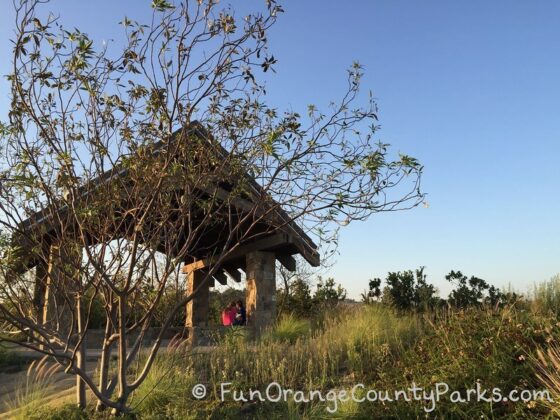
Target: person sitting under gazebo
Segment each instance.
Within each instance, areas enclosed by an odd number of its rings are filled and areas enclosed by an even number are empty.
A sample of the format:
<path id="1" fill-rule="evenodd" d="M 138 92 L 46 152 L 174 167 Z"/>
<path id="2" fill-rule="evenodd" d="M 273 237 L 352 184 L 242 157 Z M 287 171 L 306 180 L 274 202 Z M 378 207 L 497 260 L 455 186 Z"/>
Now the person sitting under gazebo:
<path id="1" fill-rule="evenodd" d="M 234 325 L 236 318 L 237 313 L 236 302 L 232 301 L 222 312 L 222 324 L 225 326 L 230 326 Z"/>
<path id="2" fill-rule="evenodd" d="M 239 325 L 243 326 L 246 325 L 246 310 L 241 299 L 236 302 L 236 311 L 235 318 L 233 322 L 233 325 Z"/>

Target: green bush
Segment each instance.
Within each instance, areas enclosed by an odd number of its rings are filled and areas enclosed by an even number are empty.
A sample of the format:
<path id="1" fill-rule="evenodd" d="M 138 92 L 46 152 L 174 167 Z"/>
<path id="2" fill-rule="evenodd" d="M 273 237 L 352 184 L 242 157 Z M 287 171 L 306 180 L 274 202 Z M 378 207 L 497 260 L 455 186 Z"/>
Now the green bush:
<path id="1" fill-rule="evenodd" d="M 232 326 L 226 328 L 222 331 L 221 336 L 219 342 L 226 348 L 233 352 L 239 351 L 240 349 L 243 350 L 247 345 L 249 339 L 250 333 L 246 326 Z"/>
<path id="2" fill-rule="evenodd" d="M 17 356 L 13 353 L 8 350 L 1 342 L 0 345 L 0 368 L 2 367 L 11 365 L 17 358 Z"/>
<path id="3" fill-rule="evenodd" d="M 85 420 L 92 417 L 88 413 L 82 410 L 74 404 L 65 404 L 60 407 L 53 408 L 48 406 L 42 406 L 33 412 L 26 412 L 26 419 L 31 420 Z"/>
<path id="4" fill-rule="evenodd" d="M 424 273 L 425 267 L 421 267 L 414 271 L 410 270 L 401 272 L 389 272 L 386 278 L 387 285 L 383 291 L 383 302 L 399 311 L 410 311 L 412 310 L 420 312 L 435 308 L 439 300 L 436 296 L 436 288 L 431 284 L 427 282 L 427 277 Z M 370 284 L 370 294 L 376 294 L 380 285 L 380 281 L 375 279 Z"/>
<path id="5" fill-rule="evenodd" d="M 276 324 L 271 333 L 272 337 L 277 340 L 293 343 L 299 338 L 303 337 L 310 333 L 310 321 L 296 318 L 293 314 L 289 314 L 282 317 Z"/>

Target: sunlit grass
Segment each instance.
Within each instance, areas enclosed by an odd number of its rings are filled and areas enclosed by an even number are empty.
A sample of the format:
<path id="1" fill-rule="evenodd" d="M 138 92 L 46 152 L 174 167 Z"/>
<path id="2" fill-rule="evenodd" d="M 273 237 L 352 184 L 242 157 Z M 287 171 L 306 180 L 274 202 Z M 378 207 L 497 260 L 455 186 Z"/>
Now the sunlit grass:
<path id="1" fill-rule="evenodd" d="M 534 285 L 531 297 L 531 306 L 533 311 L 539 313 L 553 313 L 559 316 L 560 312 L 560 274 L 555 274 L 550 280 Z"/>
<path id="2" fill-rule="evenodd" d="M 310 333 L 311 326 L 309 321 L 304 319 L 299 319 L 292 314 L 284 315 L 271 330 L 270 337 L 277 340 L 291 343 L 295 343 L 297 339 L 305 336 Z"/>
<path id="3" fill-rule="evenodd" d="M 391 391 L 405 389 L 413 383 L 431 390 L 438 382 L 445 382 L 451 390 L 465 391 L 480 384 L 486 389 L 497 387 L 504 391 L 549 388 L 555 400 L 560 402 L 560 323 L 555 312 L 550 310 L 556 286 L 548 285 L 537 303 L 514 304 L 505 308 L 489 307 L 460 310 L 443 309 L 425 314 L 399 314 L 380 304 L 331 307 L 318 321 L 301 319 L 291 316 L 284 317 L 258 340 L 252 339 L 246 328 L 229 328 L 220 335 L 218 344 L 211 350 L 189 349 L 178 339 L 159 355 L 145 382 L 134 392 L 131 403 L 138 418 L 289 418 L 423 418 L 426 414 L 422 402 L 358 403 L 353 401 L 339 402 L 337 413 L 327 413 L 328 401 L 315 401 L 307 403 L 283 402 L 237 402 L 232 400 L 220 401 L 220 383 L 231 382 L 230 388 L 240 390 L 255 389 L 264 390 L 272 381 L 294 390 L 350 390 L 356 383 L 362 383 L 366 388 Z M 518 418 L 541 418 L 547 416 L 560 416 L 560 404 L 472 402 L 467 404 L 454 404 L 444 397 L 432 415 L 444 418 L 491 418 L 507 416 Z M 191 394 L 192 387 L 199 382 L 209 390 L 206 398 L 197 401 Z M 139 373 L 132 369 L 131 376 Z"/>
<path id="4" fill-rule="evenodd" d="M 182 401 L 190 397 L 189 391 L 196 382 L 193 376 L 193 372 L 189 362 L 191 355 L 189 350 L 181 340 L 177 339 L 173 339 L 167 348 L 158 355 L 146 378 L 137 390 L 133 393 L 131 404 L 134 411 L 145 413 L 147 415 L 151 413 L 164 413 L 167 407 L 171 406 L 176 401 Z"/>
<path id="5" fill-rule="evenodd" d="M 25 380 L 18 388 L 15 395 L 11 399 L 6 402 L 6 410 L 12 412 L 11 417 L 15 419 L 28 419 L 41 410 L 45 403 L 44 399 L 50 395 L 54 382 L 54 375 L 62 369 L 57 363 L 49 362 L 46 356 L 41 359 L 32 362 L 29 366 L 26 373 Z"/>

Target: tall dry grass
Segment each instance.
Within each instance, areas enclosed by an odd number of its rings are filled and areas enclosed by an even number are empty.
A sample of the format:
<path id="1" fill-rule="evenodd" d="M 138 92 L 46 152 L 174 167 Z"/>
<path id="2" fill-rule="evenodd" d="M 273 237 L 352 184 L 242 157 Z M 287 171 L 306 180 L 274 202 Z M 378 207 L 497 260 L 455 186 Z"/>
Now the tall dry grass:
<path id="1" fill-rule="evenodd" d="M 171 340 L 171 341 L 166 349 L 159 354 L 154 363 L 146 378 L 139 388 L 133 393 L 131 406 L 134 411 L 139 412 L 164 414 L 174 401 L 183 401 L 191 397 L 189 391 L 196 382 L 194 376 L 190 359 L 192 355 L 191 349 L 187 347 L 185 342 L 176 337 Z M 140 362 L 138 366 L 143 366 Z"/>
<path id="2" fill-rule="evenodd" d="M 556 343 L 545 349 L 539 349 L 537 353 L 537 358 L 534 359 L 536 374 L 541 381 L 544 387 L 549 391 L 552 401 L 546 400 L 542 401 L 541 404 L 548 408 L 551 414 L 556 418 L 560 418 L 560 344 Z"/>
<path id="3" fill-rule="evenodd" d="M 140 418 L 310 418 L 326 418 L 325 402 L 298 404 L 291 401 L 275 403 L 243 403 L 231 401 L 219 402 L 219 384 L 231 381 L 231 389 L 263 389 L 273 381 L 293 390 L 312 390 L 349 389 L 359 382 L 378 390 L 406 389 L 413 382 L 429 389 L 439 382 L 446 382 L 452 390 L 472 389 L 478 382 L 486 389 L 497 387 L 503 390 L 550 388 L 559 407 L 551 405 L 484 403 L 454 404 L 447 400 L 442 401 L 433 415 L 443 418 L 490 418 L 508 416 L 515 418 L 541 418 L 547 415 L 560 416 L 560 343 L 560 322 L 552 307 L 559 291 L 549 284 L 541 289 L 535 303 L 527 301 L 502 308 L 495 307 L 473 308 L 459 311 L 448 309 L 422 314 L 397 314 L 383 305 L 365 305 L 332 309 L 313 322 L 287 317 L 256 341 L 251 339 L 243 328 L 229 329 L 218 345 L 210 351 L 185 348 L 178 339 L 159 355 L 145 382 L 133 395 L 132 404 Z M 339 405 L 338 418 L 419 418 L 426 416 L 421 403 L 398 402 L 383 404 L 359 404 L 349 401 Z M 191 394 L 192 386 L 198 383 L 207 385 L 208 397 L 202 400 L 195 400 Z"/>
<path id="4" fill-rule="evenodd" d="M 346 310 L 326 321 L 324 327 L 309 334 L 306 328 L 299 328 L 290 328 L 289 340 L 278 340 L 278 332 L 265 335 L 265 338 L 252 345 L 238 343 L 233 346 L 224 344 L 206 357 L 195 361 L 195 368 L 198 372 L 207 372 L 209 384 L 232 381 L 236 386 L 251 386 L 254 389 L 264 387 L 273 380 L 290 387 L 329 387 L 351 373 L 354 380 L 370 374 L 377 369 L 381 360 L 405 346 L 418 335 L 418 325 L 412 317 L 398 317 L 391 311 L 382 307 L 366 307 L 360 310 Z M 280 323 L 283 337 L 287 327 Z M 301 333 L 298 337 L 293 332 L 299 328 Z"/>
<path id="5" fill-rule="evenodd" d="M 29 419 L 42 409 L 45 403 L 45 399 L 50 395 L 54 384 L 54 376 L 62 367 L 58 364 L 53 362 L 49 362 L 47 355 L 39 360 L 34 360 L 29 366 L 26 373 L 25 380 L 18 388 L 15 394 L 6 402 L 6 410 L 11 412 L 11 418 L 16 419 Z"/>
<path id="6" fill-rule="evenodd" d="M 541 314 L 548 313 L 552 313 L 556 315 L 560 315 L 560 274 L 555 274 L 550 280 L 534 285 L 532 292 L 530 295 L 531 308 L 533 312 Z"/>

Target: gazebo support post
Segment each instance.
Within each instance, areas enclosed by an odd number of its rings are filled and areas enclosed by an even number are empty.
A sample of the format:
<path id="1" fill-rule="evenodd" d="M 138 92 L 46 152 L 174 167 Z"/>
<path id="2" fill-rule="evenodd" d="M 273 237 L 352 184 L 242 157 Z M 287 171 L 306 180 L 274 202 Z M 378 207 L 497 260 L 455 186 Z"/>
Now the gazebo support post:
<path id="1" fill-rule="evenodd" d="M 186 312 L 186 324 L 189 334 L 189 343 L 194 346 L 201 344 L 201 328 L 206 328 L 208 325 L 209 303 L 209 296 L 210 280 L 207 276 L 207 271 L 202 269 L 196 269 L 188 272 L 187 285 L 187 291 L 188 295 L 196 293 L 192 299 L 187 303 Z"/>
<path id="2" fill-rule="evenodd" d="M 275 254 L 271 252 L 254 251 L 246 255 L 246 277 L 247 281 L 246 294 L 246 305 L 248 325 L 253 328 L 257 336 L 261 334 L 265 328 L 271 325 L 274 321 L 276 313 L 276 290 L 275 267 Z"/>

